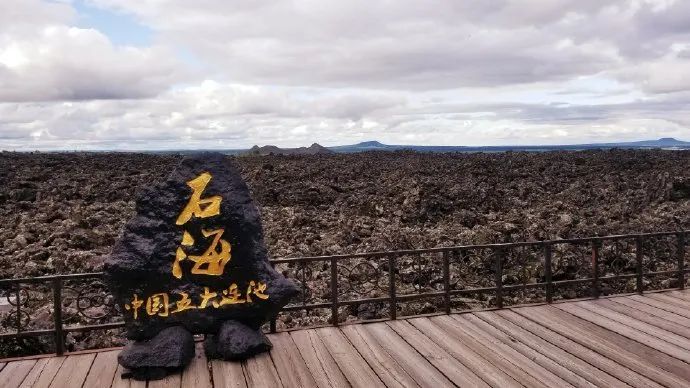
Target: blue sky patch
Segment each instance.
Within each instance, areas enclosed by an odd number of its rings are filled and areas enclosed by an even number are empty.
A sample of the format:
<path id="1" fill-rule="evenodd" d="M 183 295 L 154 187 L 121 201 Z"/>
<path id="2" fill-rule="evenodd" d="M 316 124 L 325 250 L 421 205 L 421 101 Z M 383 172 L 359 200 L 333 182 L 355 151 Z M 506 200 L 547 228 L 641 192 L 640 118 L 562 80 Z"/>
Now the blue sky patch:
<path id="1" fill-rule="evenodd" d="M 81 1 L 74 1 L 73 6 L 78 12 L 77 26 L 83 28 L 92 28 L 97 30 L 107 36 L 114 45 L 143 46 L 150 45 L 152 40 L 153 32 L 150 28 L 141 24 L 130 15 L 113 11 L 103 9 L 92 6 Z"/>

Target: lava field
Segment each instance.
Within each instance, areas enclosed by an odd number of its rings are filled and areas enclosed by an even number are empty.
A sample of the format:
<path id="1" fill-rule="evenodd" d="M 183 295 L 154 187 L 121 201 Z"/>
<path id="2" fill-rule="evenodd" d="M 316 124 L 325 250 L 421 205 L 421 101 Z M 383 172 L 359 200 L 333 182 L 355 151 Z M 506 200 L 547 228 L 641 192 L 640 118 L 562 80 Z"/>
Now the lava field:
<path id="1" fill-rule="evenodd" d="M 690 229 L 690 151 L 618 150 L 605 151 L 555 152 L 458 153 L 372 152 L 355 154 L 234 156 L 261 212 L 269 254 L 274 258 L 293 257 L 506 242 L 527 241 Z M 98 271 L 126 221 L 133 215 L 137 190 L 165 178 L 182 156 L 126 153 L 1 153 L 0 163 L 0 279 Z M 301 277 L 308 268 L 309 276 L 305 284 L 313 301 L 329 300 L 327 266 L 315 265 L 305 269 L 282 265 L 279 270 L 292 279 Z M 328 323 L 329 311 L 314 310 L 280 315 L 279 328 Z M 105 335 L 76 334 L 67 340 L 70 350 L 119 344 L 123 339 Z M 344 308 L 338 320 L 369 319 L 385 316 L 385 306 L 372 304 Z M 0 354 L 11 355 L 25 354 L 27 348 L 46 350 L 51 346 L 44 340 L 32 344 L 18 343 L 0 347 Z M 30 321 L 50 322 L 49 303 L 35 305 Z M 402 259 L 398 281 L 416 282 L 414 270 Z M 459 308 L 491 307 L 490 299 L 461 299 Z M 429 302 L 410 307 L 409 314 L 437 311 L 439 306 Z M 466 262 L 467 276 L 482 276 L 481 263 Z M 10 329 L 12 318 L 0 308 L 0 325 Z M 381 291 L 373 289 L 352 297 L 381 297 Z M 529 302 L 538 295 L 524 294 L 513 303 Z M 430 279 L 437 282 L 441 273 L 429 265 Z M 576 290 L 558 297 L 580 297 L 585 290 Z"/>
<path id="2" fill-rule="evenodd" d="M 690 228 L 690 152 L 614 150 L 575 152 L 468 154 L 426 154 L 409 152 L 243 157 L 236 158 L 262 215 L 268 248 L 273 258 L 501 242 L 537 240 L 639 232 L 663 231 Z M 63 154 L 2 152 L 0 160 L 0 278 L 97 271 L 126 221 L 132 214 L 137 189 L 163 179 L 179 161 L 180 156 L 120 153 L 75 153 Z"/>

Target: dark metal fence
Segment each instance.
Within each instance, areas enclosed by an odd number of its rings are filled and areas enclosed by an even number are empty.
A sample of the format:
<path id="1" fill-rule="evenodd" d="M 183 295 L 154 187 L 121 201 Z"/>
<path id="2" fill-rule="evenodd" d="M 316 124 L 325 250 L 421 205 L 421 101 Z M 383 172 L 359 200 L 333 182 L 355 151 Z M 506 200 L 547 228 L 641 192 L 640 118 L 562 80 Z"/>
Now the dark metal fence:
<path id="1" fill-rule="evenodd" d="M 349 320 L 362 321 L 382 319 L 396 319 L 403 316 L 503 307 L 528 303 L 550 303 L 554 300 L 587 297 L 597 298 L 601 295 L 685 287 L 690 231 L 637 234 L 545 241 L 475 245 L 310 257 L 288 258 L 271 260 L 275 267 L 298 284 L 301 292 L 266 328 L 272 332 L 301 326 L 336 325 Z M 65 337 L 68 333 L 119 328 L 123 326 L 122 315 L 102 281 L 102 272 L 0 280 L 0 328 L 0 339 L 33 336 L 53 336 L 57 355 L 65 352 Z"/>

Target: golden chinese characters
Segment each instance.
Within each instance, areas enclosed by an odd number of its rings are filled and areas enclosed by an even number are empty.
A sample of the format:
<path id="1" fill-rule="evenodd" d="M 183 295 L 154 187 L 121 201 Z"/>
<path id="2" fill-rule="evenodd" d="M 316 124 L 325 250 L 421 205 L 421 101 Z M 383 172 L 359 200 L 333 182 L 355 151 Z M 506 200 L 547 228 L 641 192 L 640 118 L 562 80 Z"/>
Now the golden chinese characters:
<path id="1" fill-rule="evenodd" d="M 233 283 L 226 289 L 219 292 L 212 290 L 208 287 L 204 287 L 203 292 L 198 297 L 199 302 L 196 306 L 189 294 L 185 292 L 175 292 L 177 299 L 172 306 L 168 293 L 158 293 L 148 296 L 145 300 L 140 300 L 138 295 L 134 294 L 131 302 L 124 305 L 127 311 L 132 310 L 133 319 L 138 319 L 140 307 L 145 306 L 145 313 L 149 316 L 154 316 L 167 317 L 172 314 L 176 314 L 187 310 L 196 309 L 205 309 L 210 307 L 217 308 L 228 305 L 251 303 L 255 302 L 252 296 L 264 300 L 268 299 L 267 288 L 267 284 L 263 282 L 251 280 L 248 285 L 245 294 L 241 292 L 237 284 Z"/>
<path id="2" fill-rule="evenodd" d="M 133 310 L 133 318 L 136 319 L 138 318 L 138 312 L 139 308 L 143 305 L 143 301 L 139 300 L 137 295 L 135 293 L 131 302 L 131 306 L 130 304 L 126 304 L 124 305 L 125 309 L 129 311 L 130 309 Z"/>
<path id="3" fill-rule="evenodd" d="M 225 229 L 202 230 L 203 237 L 213 237 L 212 241 L 203 254 L 199 255 L 187 255 L 182 246 L 193 246 L 195 242 L 191 234 L 184 230 L 181 246 L 177 248 L 171 274 L 178 279 L 182 278 L 181 262 L 188 259 L 195 263 L 191 270 L 192 274 L 219 276 L 223 274 L 224 268 L 231 258 L 231 246 L 228 241 L 221 239 Z M 186 183 L 194 191 L 187 204 L 178 217 L 176 224 L 183 225 L 194 216 L 200 218 L 212 217 L 220 214 L 221 195 L 201 199 L 203 192 L 212 178 L 211 173 L 205 172 Z"/>
<path id="4" fill-rule="evenodd" d="M 177 225 L 183 225 L 190 220 L 193 215 L 199 218 L 205 218 L 214 216 L 220 214 L 220 205 L 222 198 L 219 196 L 214 196 L 202 199 L 201 196 L 207 185 L 212 178 L 211 173 L 205 172 L 194 179 L 187 182 L 187 184 L 193 191 L 192 195 L 186 206 L 180 214 L 176 222 Z"/>
<path id="5" fill-rule="evenodd" d="M 146 313 L 150 316 L 154 315 L 158 315 L 162 317 L 167 317 L 169 314 L 169 298 L 167 293 L 158 293 L 149 297 L 146 302 Z"/>
<path id="6" fill-rule="evenodd" d="M 178 294 L 181 298 L 177 301 L 176 302 L 176 309 L 171 311 L 172 314 L 176 313 L 190 309 L 196 309 L 196 306 L 192 305 L 192 300 L 190 299 L 188 294 L 184 292 L 178 292 Z"/>

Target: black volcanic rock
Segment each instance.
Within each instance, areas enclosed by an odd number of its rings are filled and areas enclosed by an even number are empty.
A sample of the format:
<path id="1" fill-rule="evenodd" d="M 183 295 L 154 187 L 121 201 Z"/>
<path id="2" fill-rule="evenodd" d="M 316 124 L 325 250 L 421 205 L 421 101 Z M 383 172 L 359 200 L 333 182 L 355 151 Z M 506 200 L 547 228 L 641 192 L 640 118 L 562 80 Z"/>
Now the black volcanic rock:
<path id="1" fill-rule="evenodd" d="M 205 353 L 208 359 L 241 360 L 272 349 L 272 345 L 268 338 L 260 331 L 253 330 L 245 325 L 234 320 L 225 321 L 216 335 L 208 335 L 204 343 Z"/>
<path id="2" fill-rule="evenodd" d="M 195 354 L 194 339 L 191 333 L 180 326 L 165 328 L 149 341 L 129 343 L 118 356 L 118 362 L 129 370 L 123 377 L 131 377 L 138 380 L 158 379 L 179 371 L 189 364 Z"/>
<path id="3" fill-rule="evenodd" d="M 258 212 L 252 201 L 247 187 L 231 159 L 219 154 L 206 153 L 185 158 L 166 180 L 157 185 L 145 188 L 137 200 L 135 217 L 128 222 L 122 235 L 104 265 L 106 280 L 118 304 L 123 307 L 127 338 L 137 340 L 148 340 L 167 327 L 180 326 L 193 333 L 215 334 L 225 321 L 231 320 L 245 326 L 245 331 L 258 331 L 263 323 L 275 315 L 297 291 L 293 284 L 275 271 L 269 263 Z"/>

